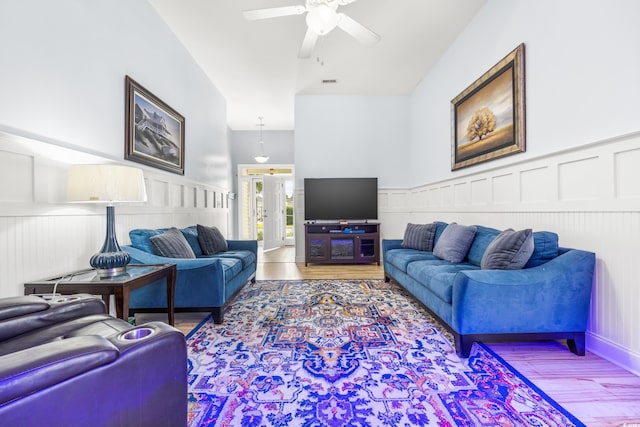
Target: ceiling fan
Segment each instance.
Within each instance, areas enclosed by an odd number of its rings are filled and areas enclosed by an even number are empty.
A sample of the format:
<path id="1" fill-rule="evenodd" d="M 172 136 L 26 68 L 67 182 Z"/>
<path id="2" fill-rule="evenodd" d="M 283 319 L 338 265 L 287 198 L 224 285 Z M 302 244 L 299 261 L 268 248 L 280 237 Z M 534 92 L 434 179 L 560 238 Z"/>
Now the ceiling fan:
<path id="1" fill-rule="evenodd" d="M 326 34 L 338 27 L 362 43 L 371 44 L 380 41 L 380 36 L 343 13 L 337 13 L 338 7 L 352 3 L 357 0 L 306 0 L 304 5 L 299 5 L 243 11 L 244 17 L 249 20 L 256 20 L 272 18 L 276 17 L 307 14 L 306 18 L 307 28 L 298 56 L 300 58 L 309 58 L 316 44 L 318 37 Z"/>

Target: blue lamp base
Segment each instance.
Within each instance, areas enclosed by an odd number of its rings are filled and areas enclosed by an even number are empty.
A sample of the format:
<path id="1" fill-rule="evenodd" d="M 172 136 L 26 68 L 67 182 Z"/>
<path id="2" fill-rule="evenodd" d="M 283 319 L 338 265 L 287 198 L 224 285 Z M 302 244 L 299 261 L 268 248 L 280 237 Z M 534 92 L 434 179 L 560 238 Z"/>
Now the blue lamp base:
<path id="1" fill-rule="evenodd" d="M 90 260 L 90 265 L 97 271 L 99 278 L 106 278 L 120 275 L 126 273 L 126 266 L 130 261 L 131 258 L 129 254 L 121 249 L 117 241 L 115 233 L 115 215 L 113 206 L 107 206 L 107 221 L 106 238 L 100 252 L 92 256 Z"/>

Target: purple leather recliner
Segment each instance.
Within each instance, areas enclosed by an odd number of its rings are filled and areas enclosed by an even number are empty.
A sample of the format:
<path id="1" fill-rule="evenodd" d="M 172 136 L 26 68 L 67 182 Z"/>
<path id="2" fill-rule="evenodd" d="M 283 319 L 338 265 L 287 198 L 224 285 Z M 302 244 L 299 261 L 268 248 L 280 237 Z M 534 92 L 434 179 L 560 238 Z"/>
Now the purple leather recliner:
<path id="1" fill-rule="evenodd" d="M 163 322 L 152 322 L 136 327 L 108 315 L 101 298 L 88 295 L 75 295 L 54 298 L 50 302 L 35 296 L 23 296 L 0 299 L 0 424 L 8 426 L 83 426 L 137 426 L 185 426 L 187 414 L 187 357 L 184 334 Z"/>

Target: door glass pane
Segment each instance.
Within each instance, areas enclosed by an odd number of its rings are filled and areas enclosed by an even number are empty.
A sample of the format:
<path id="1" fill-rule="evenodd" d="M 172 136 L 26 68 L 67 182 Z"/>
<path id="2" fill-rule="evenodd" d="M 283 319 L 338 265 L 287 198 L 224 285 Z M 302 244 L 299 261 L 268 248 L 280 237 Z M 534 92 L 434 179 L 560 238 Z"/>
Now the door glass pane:
<path id="1" fill-rule="evenodd" d="M 244 179 L 241 183 L 241 190 L 240 194 L 242 198 L 240 205 L 241 205 L 241 215 L 242 219 L 240 225 L 240 235 L 241 239 L 248 240 L 253 239 L 252 227 L 251 208 L 251 199 L 250 182 Z"/>
<path id="2" fill-rule="evenodd" d="M 263 184 L 262 180 L 254 180 L 255 189 L 255 214 L 256 234 L 256 238 L 260 243 L 263 239 L 264 224 L 263 211 Z"/>
<path id="3" fill-rule="evenodd" d="M 354 239 L 331 239 L 330 247 L 331 246 L 330 252 L 331 254 L 331 259 L 354 259 Z"/>
<path id="4" fill-rule="evenodd" d="M 287 179 L 284 184 L 285 184 L 286 210 L 286 238 L 293 238 L 294 236 L 294 190 L 294 179 Z"/>

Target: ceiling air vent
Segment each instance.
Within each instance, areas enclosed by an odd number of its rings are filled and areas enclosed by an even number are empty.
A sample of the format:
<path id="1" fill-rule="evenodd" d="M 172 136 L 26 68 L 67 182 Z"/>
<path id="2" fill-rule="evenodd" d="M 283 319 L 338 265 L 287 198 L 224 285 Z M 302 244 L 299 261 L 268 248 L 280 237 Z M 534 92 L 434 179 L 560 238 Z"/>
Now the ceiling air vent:
<path id="1" fill-rule="evenodd" d="M 337 80 L 335 79 L 323 79 L 322 82 L 324 84 L 333 84 L 337 83 Z"/>

